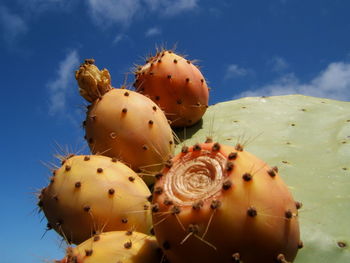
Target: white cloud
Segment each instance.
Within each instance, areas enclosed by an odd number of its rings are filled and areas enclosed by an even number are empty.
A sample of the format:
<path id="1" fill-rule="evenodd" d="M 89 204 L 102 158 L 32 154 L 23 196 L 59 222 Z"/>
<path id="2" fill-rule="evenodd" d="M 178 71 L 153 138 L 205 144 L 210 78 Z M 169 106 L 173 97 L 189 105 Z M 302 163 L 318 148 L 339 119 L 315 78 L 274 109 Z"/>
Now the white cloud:
<path id="1" fill-rule="evenodd" d="M 199 0 L 105 0 L 101 1 L 97 0 L 88 0 L 88 5 L 91 14 L 96 23 L 102 26 L 106 26 L 114 24 L 120 24 L 126 26 L 130 25 L 130 24 L 136 16 L 140 16 L 144 12 L 149 12 L 158 13 L 159 16 L 167 16 L 176 15 L 182 12 L 195 9 L 198 5 Z"/>
<path id="2" fill-rule="evenodd" d="M 241 77 L 246 76 L 249 72 L 249 70 L 244 68 L 242 68 L 235 64 L 230 64 L 232 65 L 227 66 L 226 70 L 225 79 L 228 79 L 237 77 Z"/>
<path id="3" fill-rule="evenodd" d="M 56 79 L 53 80 L 48 83 L 47 86 L 49 90 L 49 113 L 52 115 L 59 113 L 65 112 L 67 98 L 67 94 L 73 85 L 74 81 L 74 74 L 75 70 L 79 64 L 79 59 L 77 51 L 73 50 L 67 54 L 63 61 L 60 62 L 58 67 Z"/>
<path id="4" fill-rule="evenodd" d="M 146 37 L 150 37 L 161 34 L 161 30 L 160 29 L 156 27 L 151 27 L 153 28 L 149 28 L 146 32 L 145 35 Z"/>
<path id="5" fill-rule="evenodd" d="M 277 56 L 274 56 L 268 63 L 268 65 L 271 66 L 271 70 L 275 72 L 281 72 L 286 70 L 289 66 L 289 65 L 285 59 L 281 57 Z"/>
<path id="6" fill-rule="evenodd" d="M 257 96 L 272 96 L 276 95 L 299 94 L 341 100 L 350 100 L 350 63 L 339 62 L 335 62 L 328 65 L 326 69 L 322 71 L 314 78 L 310 81 L 302 84 L 296 75 L 292 73 L 286 74 L 280 78 L 258 89 L 241 93 L 238 97 Z"/>
<path id="7" fill-rule="evenodd" d="M 139 0 L 105 0 L 101 1 L 99 0 L 88 0 L 88 4 L 92 15 L 94 20 L 100 25 L 110 25 L 116 23 L 126 25 L 128 25 L 136 14 L 137 14 L 141 6 Z"/>
<path id="8" fill-rule="evenodd" d="M 25 21 L 17 14 L 13 13 L 7 8 L 3 6 L 0 6 L 0 27 L 2 28 L 3 32 L 3 37 L 6 42 L 10 44 L 11 44 L 28 31 L 28 27 Z"/>

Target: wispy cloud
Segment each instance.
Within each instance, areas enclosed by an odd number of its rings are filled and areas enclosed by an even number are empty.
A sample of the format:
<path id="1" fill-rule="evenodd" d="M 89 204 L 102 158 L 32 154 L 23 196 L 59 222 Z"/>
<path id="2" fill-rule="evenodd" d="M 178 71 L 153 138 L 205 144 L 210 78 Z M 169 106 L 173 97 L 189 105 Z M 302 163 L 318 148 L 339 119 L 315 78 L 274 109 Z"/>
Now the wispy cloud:
<path id="1" fill-rule="evenodd" d="M 226 69 L 225 77 L 223 78 L 228 79 L 229 79 L 233 78 L 246 76 L 249 72 L 249 70 L 238 66 L 239 65 L 233 64 L 229 65 L 228 65 Z"/>
<path id="2" fill-rule="evenodd" d="M 23 35 L 28 31 L 28 27 L 26 23 L 21 17 L 20 15 L 11 12 L 8 8 L 4 6 L 0 6 L 0 27 L 2 28 L 4 41 L 5 40 L 8 44 L 13 44 L 19 37 Z"/>
<path id="3" fill-rule="evenodd" d="M 277 72 L 281 72 L 286 70 L 287 68 L 288 70 L 289 65 L 285 59 L 281 57 L 277 56 L 275 56 L 268 62 L 268 66 L 270 66 L 272 71 Z"/>
<path id="4" fill-rule="evenodd" d="M 299 94 L 341 100 L 350 100 L 350 63 L 339 62 L 329 63 L 326 69 L 318 73 L 318 75 L 308 82 L 302 83 L 297 76 L 293 73 L 286 74 L 269 84 L 265 85 L 258 89 L 244 92 L 236 97 L 259 96 L 272 96 L 276 95 Z"/>
<path id="5" fill-rule="evenodd" d="M 149 28 L 146 32 L 145 35 L 146 37 L 150 37 L 161 34 L 161 30 L 157 27 L 151 27 L 153 28 Z"/>
<path id="6" fill-rule="evenodd" d="M 58 68 L 55 79 L 49 82 L 48 82 L 47 86 L 49 91 L 49 114 L 53 115 L 65 112 L 66 108 L 66 102 L 70 87 L 73 86 L 74 80 L 74 72 L 77 67 L 79 63 L 79 57 L 77 52 L 78 51 L 74 50 L 69 52 L 63 60 L 59 63 Z"/>
<path id="7" fill-rule="evenodd" d="M 120 24 L 124 26 L 129 26 L 132 22 L 135 17 L 145 12 L 150 12 L 155 13 L 160 16 L 167 16 L 176 15 L 182 12 L 191 10 L 195 9 L 198 5 L 199 0 L 105 0 L 101 1 L 97 0 L 88 0 L 88 6 L 91 14 L 96 23 L 102 26 L 106 26 L 114 24 Z"/>

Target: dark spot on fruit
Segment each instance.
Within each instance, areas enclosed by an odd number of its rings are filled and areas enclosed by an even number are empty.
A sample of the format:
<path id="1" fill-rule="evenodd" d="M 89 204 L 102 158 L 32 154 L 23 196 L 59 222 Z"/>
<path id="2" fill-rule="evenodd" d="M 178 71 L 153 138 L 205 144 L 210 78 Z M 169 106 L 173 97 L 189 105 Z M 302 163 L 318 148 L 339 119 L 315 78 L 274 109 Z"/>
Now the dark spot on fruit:
<path id="1" fill-rule="evenodd" d="M 99 235 L 95 235 L 93 238 L 93 242 L 94 241 L 96 242 L 100 240 L 100 236 Z"/>
<path id="2" fill-rule="evenodd" d="M 194 210 L 198 210 L 202 208 L 204 204 L 205 203 L 201 200 L 194 202 L 192 206 L 192 207 Z"/>
<path id="3" fill-rule="evenodd" d="M 172 139 L 170 142 L 169 140 L 169 144 L 172 145 L 173 143 Z"/>
<path id="4" fill-rule="evenodd" d="M 288 263 L 286 260 L 284 255 L 283 254 L 279 254 L 276 258 L 277 262 L 280 263 Z"/>
<path id="5" fill-rule="evenodd" d="M 87 248 L 85 251 L 85 255 L 87 256 L 91 256 L 93 254 L 93 250 L 91 249 L 88 250 Z"/>
<path id="6" fill-rule="evenodd" d="M 188 233 L 198 234 L 199 232 L 199 226 L 196 224 L 189 224 L 188 229 Z"/>
<path id="7" fill-rule="evenodd" d="M 187 153 L 188 153 L 189 148 L 187 147 L 189 146 L 183 146 L 181 150 L 181 152 L 186 154 Z"/>
<path id="8" fill-rule="evenodd" d="M 239 151 L 243 151 L 244 148 L 243 145 L 239 144 L 236 144 L 235 149 L 235 150 Z"/>
<path id="9" fill-rule="evenodd" d="M 130 95 L 129 92 L 126 92 L 125 91 L 124 96 L 129 96 Z"/>
<path id="10" fill-rule="evenodd" d="M 186 78 L 186 79 L 187 84 L 190 80 L 189 78 Z"/>
<path id="11" fill-rule="evenodd" d="M 172 61 L 176 64 L 178 61 L 175 59 Z"/>
<path id="12" fill-rule="evenodd" d="M 248 208 L 247 211 L 247 215 L 251 217 L 256 217 L 257 215 L 257 210 L 253 207 L 252 206 Z"/>
<path id="13" fill-rule="evenodd" d="M 124 243 L 124 248 L 129 249 L 132 247 L 132 242 L 131 241 L 127 241 L 129 242 Z"/>
<path id="14" fill-rule="evenodd" d="M 111 159 L 112 162 L 117 162 L 119 160 L 115 157 L 114 157 L 112 158 Z"/>
<path id="15" fill-rule="evenodd" d="M 231 188 L 232 186 L 232 182 L 230 180 L 226 180 L 223 184 L 222 186 L 223 190 L 227 190 Z"/>
<path id="16" fill-rule="evenodd" d="M 81 182 L 76 182 L 75 184 L 75 188 L 80 188 L 81 186 Z"/>
<path id="17" fill-rule="evenodd" d="M 157 62 L 160 63 L 162 62 L 160 58 Z"/>
<path id="18" fill-rule="evenodd" d="M 147 145 L 143 145 L 142 148 L 144 150 L 148 150 L 148 146 Z"/>
<path id="19" fill-rule="evenodd" d="M 168 241 L 164 241 L 162 245 L 163 249 L 165 250 L 169 250 L 170 248 L 171 247 L 169 242 Z"/>
<path id="20" fill-rule="evenodd" d="M 67 165 L 65 167 L 65 171 L 70 171 L 71 170 L 71 166 Z"/>
<path id="21" fill-rule="evenodd" d="M 225 170 L 229 172 L 233 170 L 234 168 L 234 163 L 229 161 L 227 162 L 226 163 Z"/>
<path id="22" fill-rule="evenodd" d="M 244 173 L 242 177 L 244 181 L 248 182 L 252 180 L 252 175 L 249 173 L 245 173 L 245 175 Z"/>
<path id="23" fill-rule="evenodd" d="M 128 109 L 127 111 L 127 108 L 123 108 L 122 111 L 122 113 L 125 113 L 123 114 L 127 113 Z"/>
<path id="24" fill-rule="evenodd" d="M 164 205 L 168 206 L 173 205 L 173 201 L 167 198 L 165 198 L 164 203 L 163 201 Z"/>
<path id="25" fill-rule="evenodd" d="M 109 196 L 110 195 L 114 195 L 115 191 L 113 188 L 110 188 L 108 191 Z"/>
<path id="26" fill-rule="evenodd" d="M 219 143 L 214 143 L 213 147 L 212 145 L 212 150 L 215 151 L 219 151 L 221 146 L 220 145 Z"/>
<path id="27" fill-rule="evenodd" d="M 285 218 L 287 219 L 291 219 L 293 216 L 293 214 L 291 210 L 287 210 L 285 213 Z"/>
<path id="28" fill-rule="evenodd" d="M 90 206 L 84 206 L 83 209 L 85 212 L 89 212 L 91 208 Z"/>
<path id="29" fill-rule="evenodd" d="M 172 167 L 173 163 L 171 159 L 167 160 L 165 163 L 165 167 L 170 169 Z"/>
<path id="30" fill-rule="evenodd" d="M 179 206 L 173 206 L 171 209 L 171 213 L 174 215 L 178 214 L 182 211 L 181 210 Z"/>
<path id="31" fill-rule="evenodd" d="M 162 178 L 163 176 L 163 174 L 161 173 L 157 173 L 155 176 L 156 180 L 158 180 Z"/>
<path id="32" fill-rule="evenodd" d="M 154 193 L 159 195 L 163 193 L 163 188 L 159 186 L 154 189 Z"/>
<path id="33" fill-rule="evenodd" d="M 181 99 L 179 99 L 175 102 L 177 102 L 178 105 L 179 103 L 179 105 L 183 103 Z"/>
<path id="34" fill-rule="evenodd" d="M 240 254 L 239 253 L 235 253 L 233 254 L 232 255 L 232 262 L 235 263 L 240 263 L 241 262 L 240 259 Z"/>
<path id="35" fill-rule="evenodd" d="M 146 203 L 143 207 L 143 208 L 146 212 L 149 208 L 149 205 L 147 204 Z"/>
<path id="36" fill-rule="evenodd" d="M 153 125 L 154 124 L 153 120 L 149 120 L 148 123 L 149 125 Z"/>
<path id="37" fill-rule="evenodd" d="M 158 107 L 154 106 L 151 108 L 155 111 L 158 109 L 156 108 Z"/>
<path id="38" fill-rule="evenodd" d="M 185 61 L 189 64 L 191 64 L 191 61 L 189 60 Z"/>
<path id="39" fill-rule="evenodd" d="M 135 178 L 136 177 L 130 176 L 129 175 L 128 179 L 130 182 L 134 182 Z"/>
<path id="40" fill-rule="evenodd" d="M 149 75 L 153 76 L 155 74 L 153 72 L 149 72 Z"/>
<path id="41" fill-rule="evenodd" d="M 292 122 L 291 126 L 295 126 L 294 122 L 293 124 Z"/>
<path id="42" fill-rule="evenodd" d="M 127 218 L 123 218 L 122 217 L 121 222 L 124 224 L 128 223 L 128 219 Z"/>
<path id="43" fill-rule="evenodd" d="M 298 209 L 302 208 L 303 204 L 300 202 L 296 201 L 295 204 L 296 208 Z"/>
<path id="44" fill-rule="evenodd" d="M 167 78 L 170 79 L 173 77 L 171 75 L 167 75 Z"/>
<path id="45" fill-rule="evenodd" d="M 274 177 L 276 176 L 275 170 L 271 169 L 270 168 L 267 172 L 269 176 Z"/>
<path id="46" fill-rule="evenodd" d="M 212 200 L 210 207 L 210 208 L 214 210 L 219 208 L 221 205 L 221 201 L 217 200 Z"/>
<path id="47" fill-rule="evenodd" d="M 155 213 L 159 211 L 159 205 L 157 204 L 153 204 L 151 208 L 152 212 Z"/>
<path id="48" fill-rule="evenodd" d="M 302 241 L 299 241 L 298 245 L 298 249 L 300 249 L 304 247 L 304 245 Z"/>
<path id="49" fill-rule="evenodd" d="M 90 157 L 89 156 L 85 156 L 84 159 L 84 161 L 89 161 L 90 159 Z"/>
<path id="50" fill-rule="evenodd" d="M 231 160 L 235 160 L 236 159 L 238 155 L 237 152 L 232 152 L 228 155 L 228 159 Z"/>
<path id="51" fill-rule="evenodd" d="M 133 231 L 131 230 L 127 230 L 125 234 L 128 236 L 131 236 L 133 233 Z"/>
<path id="52" fill-rule="evenodd" d="M 102 173 L 103 171 L 103 169 L 101 168 L 97 168 L 97 173 Z"/>
<path id="53" fill-rule="evenodd" d="M 198 143 L 193 146 L 193 151 L 200 151 L 201 149 L 201 147 Z"/>

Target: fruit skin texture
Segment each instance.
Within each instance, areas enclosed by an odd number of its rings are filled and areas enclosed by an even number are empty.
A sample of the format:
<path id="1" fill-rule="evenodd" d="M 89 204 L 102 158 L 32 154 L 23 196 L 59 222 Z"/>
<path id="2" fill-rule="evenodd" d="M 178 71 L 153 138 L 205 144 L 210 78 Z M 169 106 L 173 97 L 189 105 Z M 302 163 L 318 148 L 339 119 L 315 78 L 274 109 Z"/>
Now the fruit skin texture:
<path id="1" fill-rule="evenodd" d="M 184 148 L 181 153 L 174 157 L 172 167 L 164 169 L 162 175 L 156 183 L 154 189 L 152 210 L 155 235 L 170 262 L 174 263 L 201 262 L 224 262 L 264 263 L 293 261 L 297 253 L 300 243 L 298 215 L 296 204 L 290 192 L 278 174 L 278 169 L 269 167 L 266 163 L 249 153 L 243 150 L 240 146 L 234 147 L 210 143 L 206 143 Z"/>
<path id="2" fill-rule="evenodd" d="M 158 106 L 150 99 L 136 92 L 124 89 L 103 89 L 98 86 L 109 85 L 108 81 L 104 80 L 106 75 L 105 69 L 96 74 L 96 66 L 91 64 L 85 63 L 80 68 L 76 75 L 82 96 L 87 97 L 85 94 L 95 94 L 96 96 L 91 95 L 87 96 L 94 102 L 88 107 L 86 118 L 84 125 L 86 132 L 86 139 L 93 154 L 99 154 L 120 159 L 134 170 L 138 172 L 143 172 L 148 175 L 153 172 L 159 171 L 163 165 L 172 155 L 174 151 L 174 142 L 171 128 L 164 114 Z M 152 182 L 152 177 L 144 179 Z M 100 90 L 106 90 L 106 93 L 101 94 Z"/>
<path id="3" fill-rule="evenodd" d="M 134 84 L 136 91 L 149 97 L 160 106 L 165 113 L 167 117 L 171 122 L 171 127 L 179 127 L 190 126 L 199 121 L 204 114 L 208 106 L 209 92 L 205 79 L 199 69 L 191 62 L 169 50 L 163 50 L 153 57 L 149 58 L 144 66 L 138 68 L 135 73 L 136 79 Z"/>
<path id="4" fill-rule="evenodd" d="M 157 243 L 154 237 L 137 232 L 113 231 L 111 232 L 105 232 L 95 236 L 87 240 L 76 247 L 68 247 L 66 257 L 55 263 L 116 263 L 120 262 L 127 263 L 157 263 L 161 262 L 161 254 Z"/>
<path id="5" fill-rule="evenodd" d="M 43 188 L 39 197 L 39 207 L 44 213 L 48 221 L 48 229 L 53 228 L 69 242 L 78 244 L 91 237 L 94 233 L 98 233 L 102 231 L 123 230 L 127 230 L 135 227 L 138 232 L 149 233 L 151 226 L 151 215 L 149 211 L 149 203 L 148 199 L 150 192 L 147 186 L 137 174 L 124 164 L 108 157 L 95 155 L 87 156 L 77 155 L 64 160 L 62 166 L 56 170 L 47 187 Z"/>

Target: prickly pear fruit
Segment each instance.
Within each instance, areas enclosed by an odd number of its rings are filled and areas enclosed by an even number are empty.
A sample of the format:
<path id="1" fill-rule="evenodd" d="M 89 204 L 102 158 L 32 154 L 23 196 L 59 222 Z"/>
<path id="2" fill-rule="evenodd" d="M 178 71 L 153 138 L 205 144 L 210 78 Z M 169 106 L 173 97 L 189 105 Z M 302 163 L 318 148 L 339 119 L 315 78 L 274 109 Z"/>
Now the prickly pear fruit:
<path id="1" fill-rule="evenodd" d="M 270 167 L 264 162 L 245 150 L 240 144 L 235 147 L 223 145 L 216 143 L 202 143 L 190 147 L 184 146 L 179 154 L 174 157 L 170 168 L 165 168 L 159 176 L 154 188 L 152 209 L 154 229 L 156 237 L 170 262 L 175 263 L 199 262 L 204 263 L 221 262 L 267 263 L 276 262 L 283 263 L 293 261 L 301 244 L 299 235 L 298 212 L 298 207 L 287 187 L 279 175 L 277 167 Z"/>
<path id="2" fill-rule="evenodd" d="M 53 175 L 48 186 L 43 188 L 39 196 L 39 200 L 38 204 L 40 208 L 44 213 L 48 221 L 48 229 L 53 228 L 69 242 L 78 244 L 91 237 L 94 233 L 98 233 L 103 231 L 126 230 L 133 228 L 140 232 L 148 233 L 151 228 L 151 216 L 149 210 L 149 203 L 148 199 L 151 194 L 147 186 L 135 172 L 125 165 L 115 159 L 103 156 L 92 155 L 88 156 L 76 155 L 68 158 L 64 160 L 61 167 L 53 171 Z"/>
<path id="3" fill-rule="evenodd" d="M 142 233 L 129 231 L 113 231 L 111 232 L 107 232 L 96 235 L 82 243 L 76 247 L 68 247 L 65 258 L 59 261 L 55 263 L 116 263 L 120 262 L 125 263 L 161 263 L 161 252 L 154 237 L 148 236 Z"/>
<path id="4" fill-rule="evenodd" d="M 208 105 L 209 91 L 205 80 L 200 70 L 190 61 L 180 56 L 169 50 L 163 50 L 147 60 L 146 64 L 138 68 L 135 72 L 136 79 L 134 84 L 136 91 L 149 97 L 160 106 L 165 113 L 167 117 L 171 122 L 171 127 L 180 127 L 189 126 L 199 121 L 205 112 Z"/>
<path id="5" fill-rule="evenodd" d="M 147 175 L 155 171 L 159 171 L 173 153 L 174 149 L 174 142 L 171 128 L 164 114 L 156 104 L 148 98 L 136 92 L 124 89 L 115 89 L 111 87 L 108 70 L 105 69 L 101 71 L 95 66 L 91 60 L 87 60 L 76 73 L 76 77 L 80 87 L 80 92 L 82 96 L 92 103 L 88 108 L 86 119 L 83 123 L 86 131 L 86 139 L 92 152 L 96 154 L 99 154 L 120 159 L 137 172 L 143 172 Z"/>

